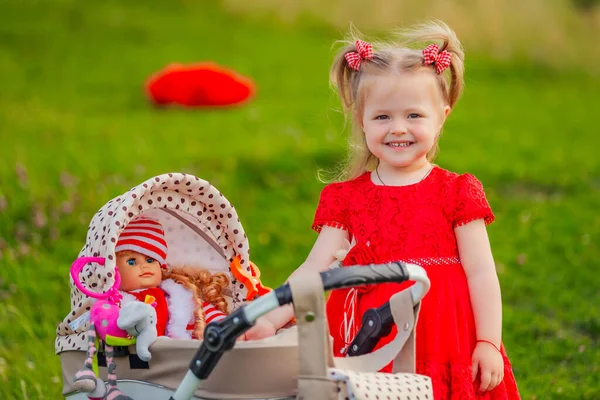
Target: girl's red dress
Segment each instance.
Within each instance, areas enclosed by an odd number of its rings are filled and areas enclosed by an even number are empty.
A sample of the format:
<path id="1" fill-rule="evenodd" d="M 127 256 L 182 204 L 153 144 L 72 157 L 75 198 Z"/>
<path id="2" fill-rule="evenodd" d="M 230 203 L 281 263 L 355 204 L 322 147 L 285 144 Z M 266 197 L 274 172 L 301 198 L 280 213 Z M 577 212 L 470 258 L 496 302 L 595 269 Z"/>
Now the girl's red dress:
<path id="1" fill-rule="evenodd" d="M 381 186 L 373 183 L 368 172 L 351 181 L 330 184 L 323 189 L 312 228 L 319 232 L 324 225 L 346 230 L 356 242 L 344 260 L 343 265 L 351 265 L 403 261 L 420 265 L 425 269 L 431 282 L 431 289 L 422 302 L 416 337 L 417 357 L 416 372 L 432 377 L 435 400 L 502 399 L 520 399 L 510 363 L 502 347 L 505 368 L 503 382 L 493 390 L 478 395 L 479 380 L 473 383 L 471 377 L 471 357 L 477 339 L 466 275 L 460 262 L 454 228 L 478 219 L 484 219 L 487 225 L 495 219 L 480 182 L 470 174 L 458 175 L 434 165 L 428 176 L 419 183 L 405 186 Z M 343 356 L 345 347 L 359 328 L 364 312 L 370 308 L 381 306 L 394 294 L 411 283 L 387 284 L 360 288 L 354 299 L 351 289 L 334 290 L 327 301 L 327 312 L 331 334 L 334 340 L 334 351 L 337 356 Z M 344 321 L 353 311 L 356 324 L 346 336 Z M 396 333 L 395 329 L 381 340 L 377 348 L 389 343 Z"/>

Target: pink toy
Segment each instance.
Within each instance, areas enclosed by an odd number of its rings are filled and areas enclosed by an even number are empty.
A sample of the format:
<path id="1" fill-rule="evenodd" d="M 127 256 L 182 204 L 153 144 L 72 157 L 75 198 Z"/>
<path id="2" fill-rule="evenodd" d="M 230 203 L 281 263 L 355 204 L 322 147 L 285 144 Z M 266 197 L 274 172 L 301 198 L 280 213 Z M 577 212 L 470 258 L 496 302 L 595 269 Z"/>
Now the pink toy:
<path id="1" fill-rule="evenodd" d="M 90 291 L 82 285 L 79 279 L 79 274 L 83 268 L 87 263 L 94 262 L 104 266 L 105 259 L 98 257 L 83 257 L 75 260 L 71 268 L 71 276 L 78 289 L 90 297 L 98 299 L 91 308 L 90 313 L 90 325 L 95 326 L 95 331 L 101 340 L 112 342 L 126 341 L 129 345 L 136 340 L 131 338 L 125 330 L 118 327 L 117 322 L 120 311 L 120 302 L 122 297 L 116 288 L 120 286 L 121 282 L 121 278 L 117 269 L 115 269 L 115 281 L 112 287 L 106 293 L 98 293 Z M 113 345 L 127 345 L 114 343 Z"/>
<path id="2" fill-rule="evenodd" d="M 97 300 L 91 309 L 90 314 L 90 321 L 94 321 L 95 328 L 98 335 L 101 340 L 108 341 L 111 339 L 123 339 L 127 340 L 128 335 L 126 331 L 118 327 L 117 322 L 120 310 L 120 307 L 109 300 Z"/>
<path id="3" fill-rule="evenodd" d="M 120 273 L 115 269 L 115 281 L 112 287 L 105 293 L 92 292 L 81 284 L 79 274 L 85 265 L 92 262 L 104 265 L 106 259 L 98 257 L 81 257 L 73 262 L 70 273 L 74 283 L 79 290 L 90 297 L 98 299 L 90 309 L 90 325 L 88 331 L 88 347 L 84 367 L 75 374 L 73 381 L 76 389 L 88 393 L 88 398 L 93 399 L 133 400 L 118 390 L 116 383 L 117 378 L 115 373 L 116 365 L 113 360 L 113 346 L 127 346 L 135 343 L 137 339 L 119 326 L 120 318 L 122 313 L 121 302 L 122 297 L 118 290 L 121 283 Z M 97 350 L 98 338 L 105 343 L 106 358 L 108 369 L 108 389 L 94 371 L 94 365 L 97 369 Z M 146 325 L 156 324 L 156 315 L 151 306 L 145 305 L 154 314 L 147 316 L 148 312 L 138 313 L 143 317 L 127 325 L 135 329 L 140 325 L 139 321 L 143 319 L 148 321 Z M 149 360 L 151 354 L 142 352 L 137 355 L 142 359 Z M 125 317 L 132 321 L 131 313 Z M 147 303 L 152 303 L 154 299 L 147 299 Z M 140 303 L 131 305 L 139 308 Z M 150 331 L 155 331 L 154 326 Z M 134 314 L 139 312 L 135 309 Z"/>

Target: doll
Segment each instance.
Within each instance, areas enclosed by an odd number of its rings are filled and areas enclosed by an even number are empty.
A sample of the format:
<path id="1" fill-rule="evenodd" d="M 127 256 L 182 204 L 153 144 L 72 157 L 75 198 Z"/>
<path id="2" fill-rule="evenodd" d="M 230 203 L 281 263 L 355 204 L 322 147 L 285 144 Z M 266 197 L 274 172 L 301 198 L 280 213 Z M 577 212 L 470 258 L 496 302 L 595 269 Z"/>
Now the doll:
<path id="1" fill-rule="evenodd" d="M 202 339 L 206 323 L 224 318 L 227 312 L 227 304 L 221 292 L 230 283 L 225 274 L 220 273 L 212 275 L 207 270 L 190 267 L 175 268 L 168 271 L 166 262 L 167 246 L 162 226 L 158 221 L 140 216 L 128 224 L 119 237 L 115 249 L 117 270 L 115 284 L 119 289 L 111 288 L 104 296 L 85 290 L 86 294 L 99 299 L 92 308 L 90 327 L 88 331 L 88 348 L 84 367 L 75 374 L 74 383 L 77 389 L 87 393 L 90 399 L 130 400 L 130 398 L 119 391 L 116 386 L 115 364 L 112 359 L 112 346 L 136 344 L 136 350 L 141 360 L 148 361 L 152 358 L 148 348 L 158 336 L 166 336 L 177 339 Z M 92 367 L 97 348 L 97 336 L 106 342 L 108 373 L 108 390 L 104 386 L 102 380 L 96 377 Z"/>
<path id="2" fill-rule="evenodd" d="M 177 339 L 202 339 L 206 321 L 205 314 L 210 310 L 212 318 L 222 319 L 227 312 L 227 304 L 221 294 L 224 288 L 230 283 L 225 274 L 220 273 L 212 275 L 207 270 L 191 267 L 175 267 L 168 270 L 166 262 L 167 247 L 162 226 L 158 221 L 140 216 L 128 224 L 121 234 L 115 248 L 117 268 L 122 276 L 120 288 L 124 304 L 134 300 L 145 301 L 147 296 L 152 296 L 156 303 L 157 325 L 156 323 L 157 336 L 166 336 Z"/>

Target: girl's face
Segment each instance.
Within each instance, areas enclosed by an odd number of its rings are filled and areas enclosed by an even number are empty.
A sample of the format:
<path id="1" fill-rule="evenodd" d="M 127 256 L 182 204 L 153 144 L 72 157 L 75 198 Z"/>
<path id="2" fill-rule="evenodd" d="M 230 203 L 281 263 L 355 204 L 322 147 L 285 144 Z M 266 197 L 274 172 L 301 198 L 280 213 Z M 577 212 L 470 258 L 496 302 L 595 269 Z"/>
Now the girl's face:
<path id="1" fill-rule="evenodd" d="M 368 77 L 369 81 L 365 83 L 364 90 L 368 90 L 363 113 L 362 125 L 368 148 L 380 161 L 380 169 L 409 172 L 417 170 L 428 163 L 426 156 L 435 144 L 450 107 L 444 104 L 436 78 L 430 71 L 420 71 L 412 72 L 405 71 L 398 73 L 392 73 L 380 76 Z"/>
<path id="2" fill-rule="evenodd" d="M 118 270 L 121 276 L 121 282 L 120 289 L 124 291 L 130 291 L 140 289 L 150 288 L 159 286 L 162 280 L 162 273 L 160 263 L 154 259 L 133 251 L 123 251 L 116 254 L 116 262 Z"/>

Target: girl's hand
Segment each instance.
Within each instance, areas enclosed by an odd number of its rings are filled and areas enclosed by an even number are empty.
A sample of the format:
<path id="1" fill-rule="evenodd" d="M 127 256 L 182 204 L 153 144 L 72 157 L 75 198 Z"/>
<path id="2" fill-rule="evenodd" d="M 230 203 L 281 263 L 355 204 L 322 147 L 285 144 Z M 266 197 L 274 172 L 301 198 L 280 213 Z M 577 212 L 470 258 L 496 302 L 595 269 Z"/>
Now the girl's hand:
<path id="1" fill-rule="evenodd" d="M 472 378 L 474 382 L 477 377 L 479 371 L 481 385 L 480 383 L 479 391 L 483 392 L 492 390 L 502 382 L 504 375 L 504 362 L 501 354 L 492 344 L 485 342 L 478 342 L 472 354 Z"/>
<path id="2" fill-rule="evenodd" d="M 262 339 L 268 337 L 274 336 L 276 333 L 276 328 L 270 320 L 264 316 L 256 321 L 255 325 L 246 332 L 244 336 L 245 340 L 255 340 Z"/>

